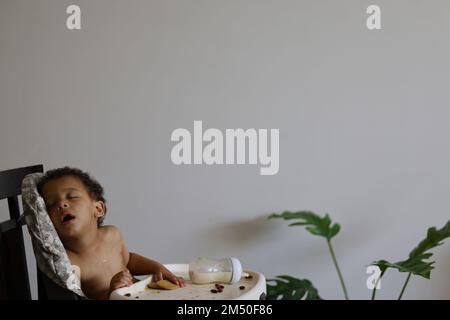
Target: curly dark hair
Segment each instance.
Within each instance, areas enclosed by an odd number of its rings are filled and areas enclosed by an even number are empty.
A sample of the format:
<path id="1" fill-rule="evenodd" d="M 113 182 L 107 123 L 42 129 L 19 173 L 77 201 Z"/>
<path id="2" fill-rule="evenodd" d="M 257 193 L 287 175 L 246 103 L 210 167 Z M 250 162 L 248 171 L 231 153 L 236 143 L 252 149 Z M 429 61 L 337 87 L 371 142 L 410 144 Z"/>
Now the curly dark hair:
<path id="1" fill-rule="evenodd" d="M 72 168 L 67 166 L 65 167 L 59 168 L 47 171 L 40 181 L 38 182 L 37 187 L 38 192 L 42 195 L 42 189 L 45 184 L 51 180 L 52 180 L 67 176 L 73 176 L 79 179 L 83 184 L 92 199 L 96 201 L 102 201 L 105 205 L 105 216 L 106 214 L 106 200 L 104 196 L 104 189 L 97 180 L 91 177 L 88 173 L 81 170 L 77 168 Z M 103 225 L 104 215 L 98 219 L 97 224 L 99 226 Z"/>

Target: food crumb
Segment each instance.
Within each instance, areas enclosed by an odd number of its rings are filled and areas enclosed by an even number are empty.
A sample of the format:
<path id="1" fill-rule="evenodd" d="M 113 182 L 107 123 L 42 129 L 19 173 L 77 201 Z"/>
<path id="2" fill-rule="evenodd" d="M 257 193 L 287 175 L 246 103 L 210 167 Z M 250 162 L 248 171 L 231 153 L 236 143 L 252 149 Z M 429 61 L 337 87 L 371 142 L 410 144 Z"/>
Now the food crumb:
<path id="1" fill-rule="evenodd" d="M 216 289 L 220 292 L 224 290 L 222 289 L 226 288 L 222 285 L 220 284 L 215 284 Z"/>

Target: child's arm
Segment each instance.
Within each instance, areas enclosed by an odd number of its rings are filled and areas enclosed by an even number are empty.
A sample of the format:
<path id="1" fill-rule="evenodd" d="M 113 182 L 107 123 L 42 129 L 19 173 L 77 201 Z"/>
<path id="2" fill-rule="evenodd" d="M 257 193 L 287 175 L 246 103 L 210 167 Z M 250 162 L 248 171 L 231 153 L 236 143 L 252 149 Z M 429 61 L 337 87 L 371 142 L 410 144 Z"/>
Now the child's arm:
<path id="1" fill-rule="evenodd" d="M 185 285 L 184 279 L 176 276 L 161 264 L 158 262 L 144 257 L 136 253 L 129 252 L 127 248 L 123 239 L 122 235 L 120 233 L 120 238 L 124 260 L 131 275 L 146 275 L 153 274 L 153 280 L 156 281 L 167 279 L 181 287 L 184 287 Z"/>
<path id="2" fill-rule="evenodd" d="M 146 258 L 135 253 L 129 253 L 129 258 L 127 267 L 133 275 L 142 275 L 153 274 L 155 281 L 167 279 L 181 287 L 185 286 L 183 279 L 176 276 L 161 264 L 159 262 Z"/>
<path id="3" fill-rule="evenodd" d="M 156 281 L 164 279 L 167 279 L 181 287 L 185 287 L 185 283 L 182 278 L 178 278 L 160 263 L 146 258 L 134 253 L 130 253 L 125 245 L 121 232 L 116 227 L 109 227 L 115 235 L 115 238 L 121 248 L 121 250 L 126 269 L 118 273 L 111 279 L 110 286 L 110 293 L 116 289 L 129 286 L 133 284 L 133 275 L 146 275 L 153 274 L 153 279 Z"/>

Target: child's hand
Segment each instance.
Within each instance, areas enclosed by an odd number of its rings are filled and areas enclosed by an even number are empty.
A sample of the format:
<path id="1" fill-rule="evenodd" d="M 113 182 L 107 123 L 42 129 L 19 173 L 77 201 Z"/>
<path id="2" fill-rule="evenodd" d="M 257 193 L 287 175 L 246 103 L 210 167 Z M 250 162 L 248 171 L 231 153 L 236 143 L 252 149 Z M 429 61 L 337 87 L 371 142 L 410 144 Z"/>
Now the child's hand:
<path id="1" fill-rule="evenodd" d="M 181 277 L 177 277 L 166 268 L 162 265 L 160 264 L 157 269 L 153 276 L 154 281 L 153 279 L 152 281 L 156 282 L 160 280 L 166 279 L 172 282 L 180 287 L 185 287 L 185 282 L 183 278 Z"/>
<path id="2" fill-rule="evenodd" d="M 127 269 L 126 269 L 122 271 L 113 276 L 110 283 L 110 292 L 112 292 L 115 290 L 120 288 L 129 286 L 133 284 L 133 279 L 131 274 L 129 270 Z"/>

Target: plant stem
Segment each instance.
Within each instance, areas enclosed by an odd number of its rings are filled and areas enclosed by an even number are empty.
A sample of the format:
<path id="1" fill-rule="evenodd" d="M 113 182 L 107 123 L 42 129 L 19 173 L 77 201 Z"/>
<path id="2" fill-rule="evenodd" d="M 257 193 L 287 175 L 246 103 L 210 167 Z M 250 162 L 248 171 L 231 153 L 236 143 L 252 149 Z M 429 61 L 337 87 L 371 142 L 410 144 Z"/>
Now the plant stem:
<path id="1" fill-rule="evenodd" d="M 378 284 L 381 280 L 381 279 L 383 276 L 386 270 L 385 268 L 385 270 L 381 272 L 380 276 L 377 280 L 375 284 L 375 287 L 373 288 L 371 300 L 375 300 L 375 297 Z"/>
<path id="2" fill-rule="evenodd" d="M 401 300 L 407 285 L 412 274 L 411 271 L 408 275 L 408 276 L 404 284 L 400 294 L 398 298 L 398 300 Z"/>
<path id="3" fill-rule="evenodd" d="M 336 257 L 334 253 L 333 246 L 332 248 L 331 242 L 328 238 L 327 241 L 327 242 L 330 253 L 339 277 L 344 293 L 345 299 L 348 300 L 349 300 L 347 290 L 345 285 L 344 280 L 337 262 Z"/>

